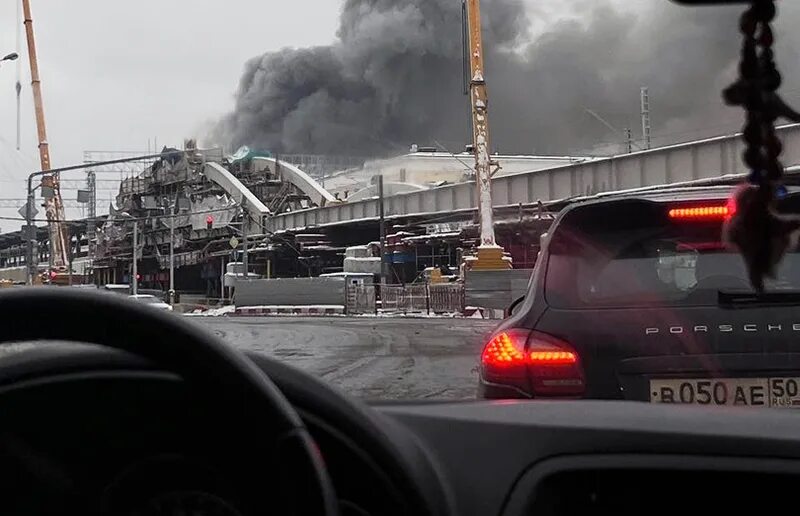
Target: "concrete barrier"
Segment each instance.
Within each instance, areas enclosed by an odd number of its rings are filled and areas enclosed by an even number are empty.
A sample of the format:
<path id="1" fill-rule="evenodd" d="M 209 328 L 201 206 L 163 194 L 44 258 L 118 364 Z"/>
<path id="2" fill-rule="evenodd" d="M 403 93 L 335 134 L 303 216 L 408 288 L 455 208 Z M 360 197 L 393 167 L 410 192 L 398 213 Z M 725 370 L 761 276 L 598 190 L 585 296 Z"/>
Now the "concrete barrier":
<path id="1" fill-rule="evenodd" d="M 513 269 L 511 270 L 487 271 L 470 271 L 466 274 L 465 287 L 466 306 L 503 310 L 509 307 L 514 300 L 526 295 L 532 269 Z"/>
<path id="2" fill-rule="evenodd" d="M 265 306 L 237 307 L 231 316 L 244 317 L 254 317 L 274 315 L 290 315 L 313 316 L 320 316 L 341 315 L 345 313 L 345 309 L 343 305 L 320 306 L 279 306 Z"/>
<path id="3" fill-rule="evenodd" d="M 346 284 L 344 278 L 308 278 L 266 279 L 237 282 L 234 297 L 234 304 L 238 307 L 269 306 L 344 306 L 346 302 Z"/>

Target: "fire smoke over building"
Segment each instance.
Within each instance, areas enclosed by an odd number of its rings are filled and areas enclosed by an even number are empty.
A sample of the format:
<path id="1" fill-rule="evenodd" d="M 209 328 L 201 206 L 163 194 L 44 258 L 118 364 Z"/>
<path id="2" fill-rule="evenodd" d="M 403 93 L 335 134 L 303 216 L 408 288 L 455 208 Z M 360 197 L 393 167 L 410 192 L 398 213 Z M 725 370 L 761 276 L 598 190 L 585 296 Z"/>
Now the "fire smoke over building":
<path id="1" fill-rule="evenodd" d="M 663 0 L 649 0 L 636 6 L 611 0 L 559 2 L 556 7 L 574 15 L 563 17 L 536 10 L 536 3 L 519 0 L 484 0 L 484 14 L 493 147 L 503 152 L 567 153 L 589 148 L 599 142 L 620 142 L 621 138 L 589 117 L 585 109 L 593 109 L 620 129 L 631 126 L 637 135 L 639 87 L 650 87 L 655 145 L 705 136 L 735 129 L 742 114 L 722 106 L 719 92 L 734 75 L 739 45 L 737 18 L 741 8 L 684 8 Z M 462 90 L 461 1 L 455 0 L 345 0 L 336 41 L 330 46 L 274 51 L 248 61 L 239 83 L 235 108 L 214 127 L 212 138 L 229 146 L 249 145 L 287 153 L 382 155 L 406 151 L 410 143 L 442 142 L 454 151 L 470 140 L 468 106 Z M 790 65 L 799 61 L 793 43 L 800 38 L 784 29 L 800 18 L 800 7 L 784 1 L 778 29 L 779 45 L 777 53 L 789 90 L 800 83 L 800 73 Z"/>

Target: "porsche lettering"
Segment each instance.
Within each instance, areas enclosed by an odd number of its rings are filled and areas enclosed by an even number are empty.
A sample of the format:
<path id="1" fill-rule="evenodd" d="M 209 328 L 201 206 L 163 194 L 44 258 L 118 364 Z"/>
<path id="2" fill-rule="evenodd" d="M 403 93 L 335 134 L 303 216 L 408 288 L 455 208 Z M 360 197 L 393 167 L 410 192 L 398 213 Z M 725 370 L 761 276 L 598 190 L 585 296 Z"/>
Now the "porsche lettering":
<path id="1" fill-rule="evenodd" d="M 715 332 L 724 333 L 745 332 L 749 333 L 764 332 L 783 332 L 787 331 L 796 332 L 800 332 L 800 323 L 794 323 L 790 325 L 776 323 L 760 324 L 747 323 L 739 325 L 723 324 L 712 326 L 705 325 L 687 326 L 651 327 L 645 328 L 645 334 L 649 335 L 670 334 L 675 335 L 695 333 L 704 333 Z"/>

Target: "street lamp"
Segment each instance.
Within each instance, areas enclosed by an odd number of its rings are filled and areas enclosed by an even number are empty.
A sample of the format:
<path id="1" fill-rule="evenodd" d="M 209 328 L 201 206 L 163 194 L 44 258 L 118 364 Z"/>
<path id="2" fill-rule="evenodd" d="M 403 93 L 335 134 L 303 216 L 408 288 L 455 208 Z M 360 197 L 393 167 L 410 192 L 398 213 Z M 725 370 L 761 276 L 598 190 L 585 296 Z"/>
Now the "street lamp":
<path id="1" fill-rule="evenodd" d="M 166 201 L 164 207 L 165 214 L 169 213 L 170 227 L 170 236 L 169 259 L 169 288 L 168 297 L 170 306 L 174 306 L 175 298 L 174 271 L 174 247 L 175 225 L 175 209 L 177 205 L 177 198 L 171 202 Z"/>
<path id="2" fill-rule="evenodd" d="M 1 59 L 0 58 L 0 62 L 7 61 L 12 61 L 16 60 L 20 56 L 15 52 L 13 52 L 8 54 Z"/>

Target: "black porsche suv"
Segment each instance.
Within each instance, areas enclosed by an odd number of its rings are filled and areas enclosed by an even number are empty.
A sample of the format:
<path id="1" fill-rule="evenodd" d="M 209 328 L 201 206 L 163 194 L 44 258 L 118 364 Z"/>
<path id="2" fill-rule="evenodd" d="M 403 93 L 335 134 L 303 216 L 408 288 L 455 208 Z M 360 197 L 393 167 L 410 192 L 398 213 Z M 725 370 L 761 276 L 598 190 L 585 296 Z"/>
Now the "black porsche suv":
<path id="1" fill-rule="evenodd" d="M 485 398 L 570 398 L 623 399 L 665 403 L 783 407 L 800 406 L 800 252 L 796 247 L 788 254 L 763 294 L 756 295 L 750 286 L 741 257 L 721 242 L 722 224 L 737 209 L 731 201 L 732 186 L 649 191 L 600 197 L 568 206 L 559 215 L 546 237 L 524 303 L 497 329 L 481 353 L 479 394 Z M 800 213 L 800 192 L 790 191 L 780 199 L 780 212 Z"/>

